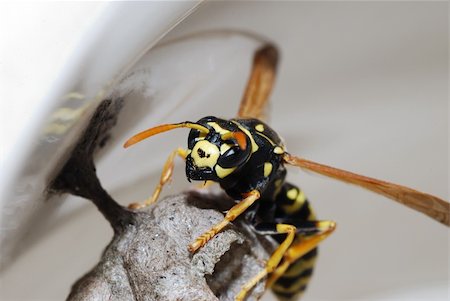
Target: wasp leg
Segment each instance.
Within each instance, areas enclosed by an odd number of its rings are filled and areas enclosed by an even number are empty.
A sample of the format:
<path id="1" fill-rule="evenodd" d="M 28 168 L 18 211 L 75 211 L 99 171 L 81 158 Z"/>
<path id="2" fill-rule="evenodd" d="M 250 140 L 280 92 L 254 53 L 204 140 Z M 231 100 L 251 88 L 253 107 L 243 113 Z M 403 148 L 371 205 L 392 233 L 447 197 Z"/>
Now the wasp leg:
<path id="1" fill-rule="evenodd" d="M 227 225 L 234 220 L 248 208 L 257 200 L 258 200 L 260 196 L 260 192 L 257 190 L 253 190 L 248 193 L 244 196 L 246 197 L 228 211 L 223 220 L 214 226 L 209 230 L 200 236 L 192 243 L 188 246 L 189 252 L 194 252 L 203 246 L 218 233 Z"/>
<path id="2" fill-rule="evenodd" d="M 242 99 L 238 113 L 238 118 L 251 118 L 264 119 L 269 96 L 272 90 L 274 84 L 278 59 L 278 52 L 275 46 L 270 44 L 267 44 L 261 48 L 255 53 L 251 73 Z"/>
<path id="3" fill-rule="evenodd" d="M 155 189 L 151 197 L 147 199 L 141 203 L 131 203 L 127 208 L 134 209 L 138 209 L 146 207 L 156 202 L 159 196 L 164 185 L 169 182 L 172 176 L 174 167 L 174 160 L 176 155 L 178 155 L 185 160 L 187 156 L 187 151 L 181 148 L 179 148 L 172 152 L 169 156 L 165 163 L 160 179 L 159 183 Z"/>
<path id="4" fill-rule="evenodd" d="M 287 250 L 291 245 L 295 237 L 296 227 L 292 225 L 284 224 L 268 224 L 267 230 L 272 233 L 279 234 L 288 234 L 284 240 L 274 252 L 268 260 L 265 268 L 243 286 L 240 292 L 235 299 L 237 301 L 242 301 L 248 293 L 258 282 L 269 274 L 273 272 L 278 266 Z"/>
<path id="5" fill-rule="evenodd" d="M 304 236 L 299 242 L 295 243 L 288 249 L 284 255 L 282 262 L 270 276 L 266 284 L 267 287 L 271 287 L 277 279 L 278 280 L 285 273 L 289 266 L 293 263 L 298 259 L 317 247 L 317 245 L 331 234 L 335 230 L 336 226 L 335 222 L 331 221 L 316 221 L 317 227 L 317 231 L 314 235 L 308 236 Z"/>

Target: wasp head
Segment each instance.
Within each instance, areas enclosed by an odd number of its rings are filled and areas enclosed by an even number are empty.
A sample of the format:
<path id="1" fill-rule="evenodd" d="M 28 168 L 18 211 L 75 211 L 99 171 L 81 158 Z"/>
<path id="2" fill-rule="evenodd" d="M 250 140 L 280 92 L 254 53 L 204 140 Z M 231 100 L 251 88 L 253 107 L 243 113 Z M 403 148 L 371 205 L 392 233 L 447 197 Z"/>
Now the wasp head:
<path id="1" fill-rule="evenodd" d="M 189 180 L 209 180 L 217 182 L 238 170 L 245 164 L 250 156 L 249 138 L 236 123 L 214 117 L 206 117 L 199 120 L 197 124 L 201 125 L 208 129 L 207 132 L 196 129 L 192 129 L 188 138 L 188 147 L 190 152 L 186 159 L 186 175 Z"/>
<path id="2" fill-rule="evenodd" d="M 205 117 L 194 123 L 189 121 L 173 124 L 165 124 L 154 127 L 139 133 L 127 140 L 123 147 L 128 147 L 152 136 L 178 128 L 189 128 L 191 129 L 188 139 L 188 150 L 186 158 L 186 173 L 188 180 L 210 180 L 218 182 L 222 179 L 234 172 L 244 165 L 251 155 L 250 139 L 240 125 L 232 120 L 225 120 L 214 117 Z"/>

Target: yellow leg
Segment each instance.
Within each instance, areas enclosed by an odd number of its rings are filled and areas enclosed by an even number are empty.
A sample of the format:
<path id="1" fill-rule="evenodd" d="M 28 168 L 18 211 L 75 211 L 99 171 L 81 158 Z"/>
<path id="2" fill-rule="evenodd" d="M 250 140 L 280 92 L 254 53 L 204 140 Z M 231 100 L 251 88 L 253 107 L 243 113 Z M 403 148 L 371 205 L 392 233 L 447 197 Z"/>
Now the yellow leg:
<path id="1" fill-rule="evenodd" d="M 285 273 L 289 266 L 299 258 L 303 256 L 310 251 L 314 249 L 317 245 L 331 234 L 335 230 L 336 226 L 335 222 L 331 221 L 319 221 L 318 224 L 318 228 L 320 232 L 310 237 L 306 237 L 299 242 L 290 247 L 286 252 L 284 256 L 283 261 L 270 276 L 266 284 L 267 287 L 271 287 L 275 281 Z"/>
<path id="2" fill-rule="evenodd" d="M 165 163 L 160 179 L 159 183 L 155 189 L 151 197 L 147 199 L 141 203 L 131 203 L 127 208 L 134 209 L 138 209 L 146 207 L 156 202 L 160 194 L 163 187 L 166 183 L 170 181 L 173 173 L 175 156 L 178 155 L 184 159 L 187 157 L 187 151 L 181 148 L 179 148 L 172 152 L 169 156 Z"/>
<path id="3" fill-rule="evenodd" d="M 188 247 L 189 251 L 193 253 L 203 246 L 218 233 L 227 225 L 234 220 L 254 203 L 258 198 L 259 200 L 260 195 L 259 191 L 254 190 L 246 194 L 244 199 L 229 210 L 223 220 L 211 228 L 211 229 L 200 236 L 191 244 Z"/>
<path id="4" fill-rule="evenodd" d="M 243 286 L 240 292 L 236 297 L 235 300 L 240 301 L 244 300 L 249 291 L 261 280 L 276 269 L 288 249 L 291 245 L 295 237 L 296 227 L 286 224 L 276 224 L 276 232 L 281 234 L 288 233 L 285 239 L 270 257 L 264 269 Z"/>

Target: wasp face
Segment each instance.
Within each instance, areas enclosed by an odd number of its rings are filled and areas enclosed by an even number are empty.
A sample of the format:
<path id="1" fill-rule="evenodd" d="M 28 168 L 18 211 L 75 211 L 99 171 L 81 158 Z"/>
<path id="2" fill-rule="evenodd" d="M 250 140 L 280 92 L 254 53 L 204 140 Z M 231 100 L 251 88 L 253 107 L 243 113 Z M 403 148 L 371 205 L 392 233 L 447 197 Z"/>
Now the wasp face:
<path id="1" fill-rule="evenodd" d="M 214 117 L 207 117 L 196 122 L 208 128 L 209 132 L 205 133 L 195 129 L 191 130 L 188 140 L 188 147 L 190 152 L 186 159 L 186 175 L 189 180 L 211 180 L 217 182 L 239 169 L 248 159 L 250 155 L 250 150 L 247 146 L 247 137 L 243 132 L 238 129 L 237 125 L 229 121 L 222 120 Z"/>
<path id="2" fill-rule="evenodd" d="M 186 159 L 186 174 L 188 179 L 197 180 L 216 180 L 214 171 L 217 164 L 218 159 L 220 156 L 220 150 L 218 146 L 212 143 L 207 140 L 201 140 L 196 142 L 193 148 L 189 154 Z"/>

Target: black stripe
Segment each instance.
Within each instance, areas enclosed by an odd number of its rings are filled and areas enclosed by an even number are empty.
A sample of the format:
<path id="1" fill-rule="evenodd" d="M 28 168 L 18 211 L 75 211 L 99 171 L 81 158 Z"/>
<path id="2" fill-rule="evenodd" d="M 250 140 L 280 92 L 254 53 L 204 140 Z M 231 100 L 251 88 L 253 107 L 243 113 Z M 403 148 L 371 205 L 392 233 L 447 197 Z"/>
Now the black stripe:
<path id="1" fill-rule="evenodd" d="M 298 293 L 290 293 L 282 292 L 278 292 L 274 290 L 273 291 L 275 294 L 276 295 L 280 298 L 286 299 L 290 300 L 294 298 Z"/>
<path id="2" fill-rule="evenodd" d="M 282 234 L 286 234 L 284 233 L 279 233 L 277 230 L 277 223 L 259 223 L 255 225 L 254 224 L 254 229 L 260 234 L 271 235 Z"/>
<path id="3" fill-rule="evenodd" d="M 288 289 L 293 285 L 294 285 L 300 281 L 301 279 L 302 278 L 310 276 L 313 274 L 313 268 L 309 268 L 301 272 L 298 276 L 286 278 L 282 277 L 277 280 L 276 283 L 276 284 L 281 286 L 284 288 Z"/>
<path id="4" fill-rule="evenodd" d="M 297 219 L 306 220 L 309 216 L 311 212 L 311 211 L 309 208 L 309 203 L 307 199 L 305 201 L 298 211 L 294 212 L 293 214 L 289 214 L 289 217 L 295 218 Z"/>
<path id="5" fill-rule="evenodd" d="M 275 294 L 276 295 L 282 298 L 291 299 L 297 295 L 298 294 L 302 292 L 306 289 L 307 285 L 300 287 L 298 291 L 296 292 L 287 292 L 277 291 L 276 289 L 272 289 L 272 290 Z"/>
<path id="6" fill-rule="evenodd" d="M 277 202 L 278 202 L 282 205 L 291 205 L 295 203 L 296 202 L 296 198 L 294 199 L 289 198 L 287 194 L 289 190 L 293 189 L 297 189 L 294 187 L 284 187 L 284 188 L 280 193 L 277 198 Z M 297 196 L 301 193 L 300 192 L 297 188 L 298 193 Z"/>
<path id="7" fill-rule="evenodd" d="M 277 200 L 280 205 L 293 205 L 296 201 L 296 199 L 291 199 L 286 196 L 283 195 L 284 197 L 278 200 Z"/>
<path id="8" fill-rule="evenodd" d="M 276 202 L 281 205 L 291 205 L 295 203 L 296 199 L 290 199 L 287 195 L 288 191 L 292 189 L 297 189 L 300 194 L 300 189 L 293 185 L 285 182 L 280 192 L 276 198 Z"/>

